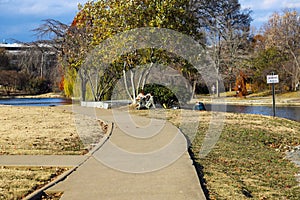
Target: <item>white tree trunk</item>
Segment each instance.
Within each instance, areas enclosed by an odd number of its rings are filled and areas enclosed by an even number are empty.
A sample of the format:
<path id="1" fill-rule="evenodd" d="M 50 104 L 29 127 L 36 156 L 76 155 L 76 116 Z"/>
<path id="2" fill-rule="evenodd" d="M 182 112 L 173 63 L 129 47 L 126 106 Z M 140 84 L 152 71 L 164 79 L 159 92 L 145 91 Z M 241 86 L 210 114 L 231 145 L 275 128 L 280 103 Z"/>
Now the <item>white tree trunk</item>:
<path id="1" fill-rule="evenodd" d="M 152 62 L 151 62 L 149 67 L 146 69 L 148 69 L 143 80 L 142 87 L 143 90 L 144 88 L 144 87 L 149 76 L 149 75 L 154 63 Z"/>
<path id="2" fill-rule="evenodd" d="M 92 78 L 89 70 L 88 75 L 88 80 L 90 84 L 92 93 L 95 101 L 97 101 L 97 97 L 95 87 L 92 81 Z"/>
<path id="3" fill-rule="evenodd" d="M 128 87 L 127 81 L 126 70 L 125 72 L 126 61 L 124 64 L 123 73 L 123 77 L 125 89 L 127 94 L 132 101 L 134 101 L 135 98 L 134 95 L 131 95 Z"/>
<path id="4" fill-rule="evenodd" d="M 134 78 L 135 72 L 132 70 L 130 70 L 131 85 L 132 87 L 133 103 L 134 105 L 136 102 L 136 98 L 135 87 Z"/>

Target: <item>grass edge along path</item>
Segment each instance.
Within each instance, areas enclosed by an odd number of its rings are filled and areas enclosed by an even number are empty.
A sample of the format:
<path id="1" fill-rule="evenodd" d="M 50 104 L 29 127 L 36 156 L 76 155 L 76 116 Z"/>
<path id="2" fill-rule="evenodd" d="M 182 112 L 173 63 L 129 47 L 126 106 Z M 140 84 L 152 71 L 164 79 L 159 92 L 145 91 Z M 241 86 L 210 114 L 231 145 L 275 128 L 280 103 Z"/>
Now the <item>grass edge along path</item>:
<path id="1" fill-rule="evenodd" d="M 0 199 L 21 199 L 25 197 L 29 194 L 47 184 L 53 180 L 58 176 L 68 170 L 68 168 L 56 167 L 7 167 L 1 166 L 0 169 Z"/>
<path id="2" fill-rule="evenodd" d="M 92 145 L 88 144 L 83 144 L 78 135 L 75 122 L 74 115 L 70 110 L 70 106 L 50 107 L 33 107 L 11 106 L 0 106 L 1 115 L 0 118 L 1 125 L 0 130 L 0 156 L 3 155 L 82 155 L 86 153 L 91 149 Z M 68 169 L 60 167 L 11 167 L 1 166 L 0 162 L 0 199 L 20 199 L 47 184 Z M 76 119 L 79 120 L 83 128 L 88 128 L 94 135 L 90 140 L 93 144 L 106 133 L 107 125 L 101 121 L 85 116 L 78 115 Z M 50 194 L 51 198 L 55 197 L 60 194 Z M 49 198 L 46 195 L 45 199 Z"/>
<path id="3" fill-rule="evenodd" d="M 300 172 L 300 168 L 290 161 L 285 158 L 287 151 L 300 144 L 300 123 L 285 119 L 259 115 L 245 114 L 226 113 L 225 123 L 220 138 L 213 149 L 203 160 L 198 157 L 204 136 L 208 129 L 212 114 L 211 112 L 203 112 L 195 114 L 195 112 L 178 110 L 159 111 L 130 111 L 131 113 L 144 116 L 150 116 L 150 112 L 156 112 L 151 114 L 152 117 L 167 119 L 177 126 L 180 124 L 181 112 L 190 112 L 182 115 L 189 116 L 192 123 L 195 117 L 200 114 L 200 120 L 198 130 L 189 150 L 192 158 L 197 169 L 200 181 L 208 199 L 246 199 L 250 198 L 257 199 L 298 199 L 300 195 L 300 189 L 299 184 L 294 176 Z"/>
<path id="4" fill-rule="evenodd" d="M 200 125 L 197 135 L 190 149 L 194 157 L 195 165 L 202 170 L 202 183 L 206 189 L 208 199 L 246 199 L 250 198 L 259 199 L 298 199 L 300 195 L 300 188 L 295 176 L 300 170 L 295 164 L 285 158 L 285 152 L 300 144 L 300 123 L 284 119 L 267 117 L 258 115 L 236 114 L 227 114 L 225 124 L 220 138 L 213 150 L 202 160 L 198 156 L 204 135 L 207 128 L 206 125 Z"/>

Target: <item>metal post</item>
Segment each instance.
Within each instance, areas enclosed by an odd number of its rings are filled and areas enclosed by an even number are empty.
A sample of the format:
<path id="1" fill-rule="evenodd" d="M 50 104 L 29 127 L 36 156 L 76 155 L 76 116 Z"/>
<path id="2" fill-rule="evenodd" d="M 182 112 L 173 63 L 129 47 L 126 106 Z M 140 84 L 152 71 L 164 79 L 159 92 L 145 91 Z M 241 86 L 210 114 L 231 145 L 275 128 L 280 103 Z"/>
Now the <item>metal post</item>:
<path id="1" fill-rule="evenodd" d="M 273 103 L 273 117 L 277 116 L 276 115 L 275 100 L 275 83 L 272 83 L 272 89 Z M 276 73 L 272 72 L 272 76 L 273 75 Z"/>
<path id="2" fill-rule="evenodd" d="M 272 83 L 272 88 L 273 102 L 273 117 L 277 116 L 276 115 L 275 101 L 275 85 L 276 84 Z"/>
<path id="3" fill-rule="evenodd" d="M 267 78 L 267 82 L 268 84 L 272 84 L 272 88 L 273 104 L 273 117 L 277 116 L 276 115 L 276 111 L 275 100 L 275 83 L 279 83 L 279 79 L 277 74 L 276 76 L 274 72 L 272 72 L 272 75 L 268 75 Z"/>

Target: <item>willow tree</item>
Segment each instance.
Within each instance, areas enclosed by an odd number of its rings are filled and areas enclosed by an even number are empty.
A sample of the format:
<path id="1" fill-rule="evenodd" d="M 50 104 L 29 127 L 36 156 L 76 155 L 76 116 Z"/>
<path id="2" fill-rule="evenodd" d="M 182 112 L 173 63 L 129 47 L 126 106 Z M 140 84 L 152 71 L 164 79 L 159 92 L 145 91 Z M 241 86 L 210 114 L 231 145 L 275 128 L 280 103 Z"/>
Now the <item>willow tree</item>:
<path id="1" fill-rule="evenodd" d="M 176 55 L 165 53 L 164 55 L 159 53 L 161 49 L 143 49 L 145 50 L 134 49 L 125 56 L 116 58 L 114 62 L 108 63 L 109 67 L 92 78 L 89 74 L 94 70 L 93 66 L 99 61 L 94 61 L 93 65 L 90 61 L 88 65 L 83 64 L 92 50 L 95 54 L 95 48 L 112 37 L 116 35 L 136 28 L 149 27 L 168 28 L 190 36 L 197 41 L 203 42 L 203 35 L 200 31 L 200 23 L 195 13 L 192 8 L 189 0 L 167 0 L 163 1 L 153 0 L 113 0 L 109 1 L 99 0 L 88 2 L 84 5 L 79 7 L 80 10 L 76 16 L 70 30 L 66 36 L 65 55 L 66 56 L 67 72 L 69 74 L 69 85 L 72 85 L 75 75 L 80 75 L 82 82 L 82 91 L 83 89 L 82 99 L 85 99 L 85 88 L 87 83 L 92 90 L 94 100 L 101 100 L 109 98 L 109 93 L 114 86 L 115 82 L 122 76 L 127 77 L 126 72 L 130 72 L 131 81 L 136 75 L 135 70 L 137 65 L 149 63 L 151 69 L 152 63 L 157 62 L 163 63 L 162 59 L 169 60 Z M 136 93 L 140 86 L 142 86 L 150 71 L 147 67 L 138 76 L 138 84 L 134 85 L 133 80 L 127 88 L 131 98 L 134 99 Z M 182 65 L 183 69 L 186 66 Z"/>

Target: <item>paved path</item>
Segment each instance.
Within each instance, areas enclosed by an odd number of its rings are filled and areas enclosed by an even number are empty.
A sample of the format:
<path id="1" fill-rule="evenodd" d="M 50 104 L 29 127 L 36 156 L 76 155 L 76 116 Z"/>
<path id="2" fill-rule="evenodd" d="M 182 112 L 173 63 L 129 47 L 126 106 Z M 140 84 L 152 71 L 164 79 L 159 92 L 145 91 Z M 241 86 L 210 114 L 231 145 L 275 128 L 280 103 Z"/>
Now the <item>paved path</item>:
<path id="1" fill-rule="evenodd" d="M 77 166 L 81 163 L 86 159 L 87 159 L 87 156 L 65 155 L 1 155 L 0 158 L 0 165 L 5 166 L 56 166 L 73 167 Z"/>
<path id="2" fill-rule="evenodd" d="M 184 199 L 191 200 L 200 200 L 205 199 L 197 174 L 187 150 L 187 141 L 181 132 L 170 123 L 158 120 L 149 120 L 145 118 L 136 116 L 130 117 L 126 113 L 112 110 L 88 109 L 80 108 L 76 108 L 75 112 L 96 117 L 105 121 L 115 123 L 110 137 L 102 140 L 103 145 L 99 146 L 92 152 L 88 155 L 82 156 L 10 156 L 0 157 L 0 165 L 33 165 L 74 166 L 75 170 L 62 181 L 52 187 L 48 188 L 46 192 L 63 192 L 62 200 L 77 199 L 96 199 L 127 200 L 144 199 L 167 200 L 165 199 L 180 200 Z"/>

